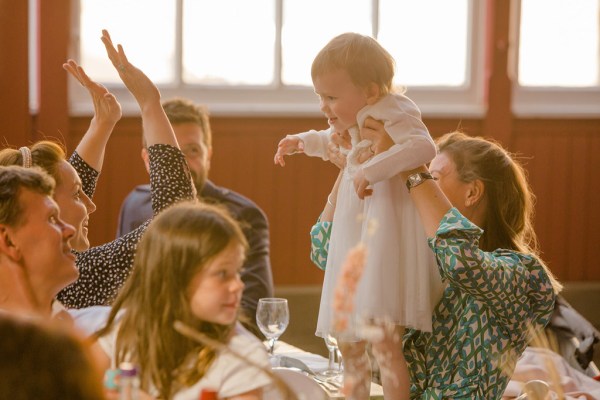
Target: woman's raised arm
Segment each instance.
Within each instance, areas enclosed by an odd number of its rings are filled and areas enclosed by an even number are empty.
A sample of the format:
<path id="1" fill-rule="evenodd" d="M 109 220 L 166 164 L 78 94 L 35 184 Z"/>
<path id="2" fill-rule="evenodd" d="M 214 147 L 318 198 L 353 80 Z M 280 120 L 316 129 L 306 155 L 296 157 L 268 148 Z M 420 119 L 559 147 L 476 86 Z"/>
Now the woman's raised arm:
<path id="1" fill-rule="evenodd" d="M 120 44 L 115 48 L 108 32 L 103 30 L 102 41 L 104 44 L 109 58 L 116 69 L 122 81 L 137 101 L 141 111 L 144 135 L 148 147 L 157 144 L 167 144 L 178 148 L 178 144 L 170 124 L 161 104 L 160 93 L 155 84 L 139 69 L 129 62 L 121 45 Z"/>
<path id="2" fill-rule="evenodd" d="M 99 172 L 102 168 L 105 153 L 105 149 L 114 127 L 120 119 L 122 115 L 121 107 L 115 96 L 111 93 L 102 85 L 94 81 L 85 73 L 84 69 L 73 60 L 68 60 L 63 66 L 82 86 L 86 88 L 92 99 L 94 107 L 94 114 L 89 127 L 75 150 L 83 160 L 91 167 Z"/>

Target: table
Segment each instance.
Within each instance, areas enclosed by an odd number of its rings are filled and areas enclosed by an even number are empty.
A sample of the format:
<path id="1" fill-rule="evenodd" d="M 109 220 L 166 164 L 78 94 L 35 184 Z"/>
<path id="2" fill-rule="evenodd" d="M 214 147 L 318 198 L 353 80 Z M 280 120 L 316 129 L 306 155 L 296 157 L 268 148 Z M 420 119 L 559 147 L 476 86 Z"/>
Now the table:
<path id="1" fill-rule="evenodd" d="M 288 343 L 281 341 L 277 341 L 275 347 L 274 353 L 277 355 L 283 355 L 301 360 L 317 373 L 326 370 L 328 366 L 328 360 L 323 356 L 305 351 Z M 382 386 L 372 382 L 371 385 L 370 399 L 375 400 L 384 400 Z M 339 392 L 332 393 L 325 389 L 330 399 L 344 399 L 344 395 Z"/>

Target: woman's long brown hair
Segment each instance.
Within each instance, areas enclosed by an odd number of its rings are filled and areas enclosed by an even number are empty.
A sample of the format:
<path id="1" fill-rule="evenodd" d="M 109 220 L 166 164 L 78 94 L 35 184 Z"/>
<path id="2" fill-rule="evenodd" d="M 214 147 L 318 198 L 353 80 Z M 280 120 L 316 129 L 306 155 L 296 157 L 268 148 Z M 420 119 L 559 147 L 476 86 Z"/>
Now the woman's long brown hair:
<path id="1" fill-rule="evenodd" d="M 535 198 L 528 181 L 526 172 L 520 163 L 499 144 L 493 140 L 469 136 L 461 132 L 451 132 L 437 139 L 437 145 L 440 153 L 445 153 L 454 161 L 460 179 L 464 182 L 472 182 L 479 179 L 484 185 L 487 208 L 484 223 L 481 227 L 484 231 L 479 243 L 480 248 L 485 251 L 492 251 L 498 249 L 507 249 L 535 255 L 541 261 L 536 233 L 533 226 Z M 556 291 L 560 291 L 562 286 L 542 262 L 549 276 Z"/>

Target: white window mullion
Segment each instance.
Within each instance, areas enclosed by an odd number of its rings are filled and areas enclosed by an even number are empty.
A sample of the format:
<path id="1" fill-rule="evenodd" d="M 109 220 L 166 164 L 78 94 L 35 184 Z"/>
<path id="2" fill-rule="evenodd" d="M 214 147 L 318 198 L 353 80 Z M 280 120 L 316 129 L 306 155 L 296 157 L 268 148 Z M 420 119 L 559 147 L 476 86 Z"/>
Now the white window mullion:
<path id="1" fill-rule="evenodd" d="M 274 61 L 274 76 L 273 83 L 278 89 L 283 87 L 282 76 L 281 72 L 282 68 L 282 38 L 283 16 L 283 2 L 286 0 L 273 0 L 275 3 L 275 24 L 276 28 L 275 37 L 274 50 L 275 54 Z"/>
<path id="2" fill-rule="evenodd" d="M 183 69 L 183 59 L 182 55 L 183 49 L 183 0 L 176 0 L 176 10 L 175 15 L 176 19 L 175 24 L 175 46 L 174 69 L 175 67 L 174 76 L 174 86 L 180 89 L 183 85 L 182 71 Z"/>
<path id="3" fill-rule="evenodd" d="M 379 16 L 380 12 L 379 7 L 379 0 L 372 0 L 372 8 L 371 6 L 372 14 L 372 37 L 377 38 L 379 33 Z"/>

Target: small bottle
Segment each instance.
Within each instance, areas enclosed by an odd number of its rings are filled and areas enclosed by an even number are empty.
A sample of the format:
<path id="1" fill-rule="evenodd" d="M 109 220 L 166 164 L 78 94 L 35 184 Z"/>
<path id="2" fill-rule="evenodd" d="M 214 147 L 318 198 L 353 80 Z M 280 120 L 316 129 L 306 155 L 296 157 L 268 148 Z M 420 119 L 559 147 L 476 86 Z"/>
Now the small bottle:
<path id="1" fill-rule="evenodd" d="M 110 394 L 111 398 L 117 398 L 119 391 L 119 381 L 120 369 L 109 369 L 105 371 L 104 378 L 104 388 L 106 393 Z"/>
<path id="2" fill-rule="evenodd" d="M 216 391 L 212 389 L 208 389 L 204 388 L 206 389 L 202 389 L 199 398 L 199 400 L 217 400 L 217 391 Z"/>
<path id="3" fill-rule="evenodd" d="M 140 383 L 137 367 L 133 364 L 128 362 L 122 362 L 119 366 L 119 400 L 138 400 L 138 396 Z"/>

